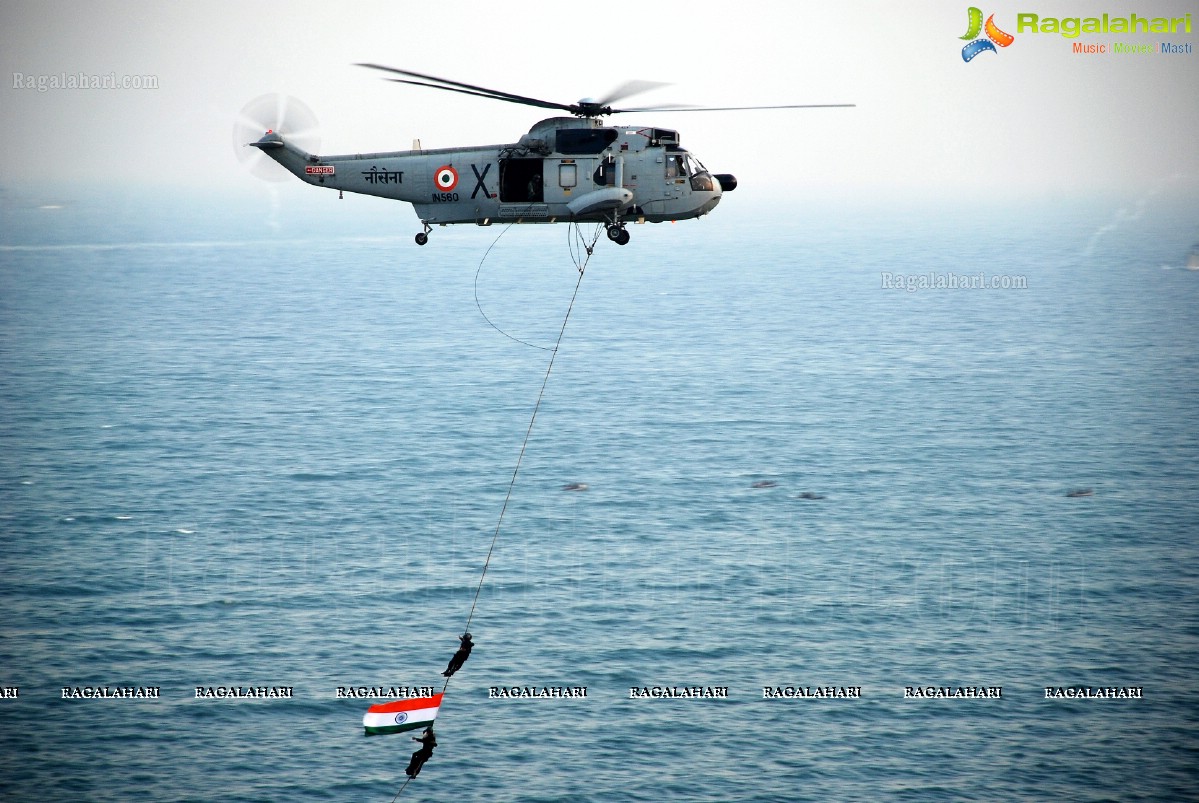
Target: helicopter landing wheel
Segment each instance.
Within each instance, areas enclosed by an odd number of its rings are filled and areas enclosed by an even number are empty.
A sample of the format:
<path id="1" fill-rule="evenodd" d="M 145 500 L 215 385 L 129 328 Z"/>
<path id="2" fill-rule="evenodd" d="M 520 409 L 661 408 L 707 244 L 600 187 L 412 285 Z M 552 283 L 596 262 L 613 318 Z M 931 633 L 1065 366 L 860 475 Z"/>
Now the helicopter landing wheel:
<path id="1" fill-rule="evenodd" d="M 607 235 L 610 240 L 620 245 L 624 245 L 628 243 L 630 239 L 630 235 L 622 225 L 616 224 L 612 224 L 607 227 Z"/>
<path id="2" fill-rule="evenodd" d="M 427 233 L 422 232 L 415 235 L 415 241 L 418 246 L 423 246 L 427 243 L 429 238 Z"/>

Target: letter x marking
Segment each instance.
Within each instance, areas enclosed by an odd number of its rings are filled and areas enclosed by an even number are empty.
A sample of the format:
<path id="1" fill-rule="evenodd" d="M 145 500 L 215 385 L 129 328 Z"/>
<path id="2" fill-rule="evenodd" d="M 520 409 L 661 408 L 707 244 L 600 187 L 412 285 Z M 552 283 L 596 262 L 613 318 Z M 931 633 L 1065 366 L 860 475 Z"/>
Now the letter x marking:
<path id="1" fill-rule="evenodd" d="M 484 180 L 492 164 L 487 162 L 481 174 L 478 170 L 475 165 L 471 164 L 471 168 L 477 180 L 476 184 L 471 196 L 471 200 L 475 198 L 481 189 L 484 193 L 485 197 L 490 198 L 491 196 L 485 185 Z"/>

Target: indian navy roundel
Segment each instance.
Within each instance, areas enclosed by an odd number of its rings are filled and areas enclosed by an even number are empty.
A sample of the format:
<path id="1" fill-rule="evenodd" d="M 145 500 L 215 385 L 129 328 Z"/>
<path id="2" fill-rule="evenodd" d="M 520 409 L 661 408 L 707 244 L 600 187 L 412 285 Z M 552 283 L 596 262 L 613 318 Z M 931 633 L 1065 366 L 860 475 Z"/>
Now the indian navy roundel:
<path id="1" fill-rule="evenodd" d="M 435 183 L 439 190 L 446 192 L 453 190 L 457 185 L 459 177 L 457 172 L 451 165 L 445 165 L 437 169 L 435 173 Z"/>

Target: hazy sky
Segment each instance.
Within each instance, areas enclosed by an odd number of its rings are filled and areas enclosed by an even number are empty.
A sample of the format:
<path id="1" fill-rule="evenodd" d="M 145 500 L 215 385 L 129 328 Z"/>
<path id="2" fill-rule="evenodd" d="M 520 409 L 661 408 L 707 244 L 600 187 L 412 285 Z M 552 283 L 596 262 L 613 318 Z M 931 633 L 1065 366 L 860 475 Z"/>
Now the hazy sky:
<path id="1" fill-rule="evenodd" d="M 376 2 L 345 4 L 321 2 L 4 2 L 0 9 L 0 167 L 8 193 L 74 180 L 244 191 L 254 180 L 237 162 L 230 142 L 233 119 L 246 102 L 268 91 L 299 96 L 321 119 L 322 153 L 407 149 L 415 136 L 427 147 L 513 142 L 544 114 L 536 109 L 392 84 L 353 62 L 374 61 L 561 102 L 599 95 L 631 77 L 672 83 L 636 102 L 727 104 L 852 102 L 857 109 L 726 114 L 647 114 L 619 118 L 680 129 L 682 141 L 714 171 L 736 173 L 745 192 L 822 194 L 868 198 L 913 194 L 951 199 L 985 196 L 1042 200 L 1089 194 L 1154 192 L 1167 185 L 1186 193 L 1199 185 L 1199 3 L 1164 1 L 1017 0 L 982 6 L 1016 41 L 967 63 L 961 57 L 969 3 L 797 2 L 608 3 Z M 1143 17 L 1192 15 L 1192 34 L 1090 34 L 1071 40 L 1055 33 L 1017 33 L 1016 14 L 1030 12 L 1046 17 L 1125 16 L 1134 11 Z M 158 89 L 33 89 L 14 87 L 20 77 L 77 75 L 154 76 Z M 1152 44 L 1165 40 L 1192 45 L 1190 55 L 1075 55 L 1072 42 Z M 296 182 L 294 192 L 316 192 Z"/>

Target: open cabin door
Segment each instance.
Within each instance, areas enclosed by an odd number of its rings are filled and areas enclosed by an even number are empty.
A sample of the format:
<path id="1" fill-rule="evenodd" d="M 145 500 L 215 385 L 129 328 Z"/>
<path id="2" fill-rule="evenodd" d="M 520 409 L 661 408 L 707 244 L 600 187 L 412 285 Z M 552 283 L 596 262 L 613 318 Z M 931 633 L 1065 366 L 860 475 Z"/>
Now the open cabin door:
<path id="1" fill-rule="evenodd" d="M 544 185 L 543 158 L 509 158 L 500 160 L 500 202 L 505 203 L 544 203 Z"/>

